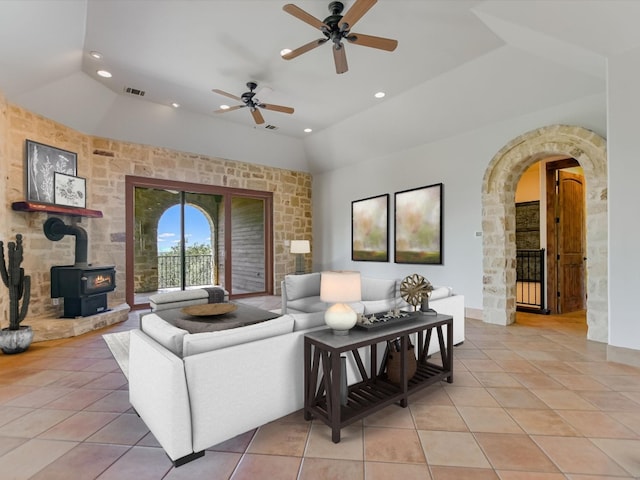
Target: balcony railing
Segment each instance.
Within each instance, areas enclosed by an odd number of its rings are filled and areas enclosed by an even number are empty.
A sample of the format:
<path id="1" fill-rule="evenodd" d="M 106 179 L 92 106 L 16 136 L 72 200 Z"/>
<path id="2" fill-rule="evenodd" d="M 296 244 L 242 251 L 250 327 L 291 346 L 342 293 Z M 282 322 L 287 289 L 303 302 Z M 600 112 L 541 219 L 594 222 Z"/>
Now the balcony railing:
<path id="1" fill-rule="evenodd" d="M 215 284 L 214 280 L 213 255 L 185 255 L 185 278 L 186 282 L 185 287 L 212 285 Z M 182 275 L 181 270 L 181 255 L 160 255 L 158 258 L 158 289 L 180 287 Z"/>

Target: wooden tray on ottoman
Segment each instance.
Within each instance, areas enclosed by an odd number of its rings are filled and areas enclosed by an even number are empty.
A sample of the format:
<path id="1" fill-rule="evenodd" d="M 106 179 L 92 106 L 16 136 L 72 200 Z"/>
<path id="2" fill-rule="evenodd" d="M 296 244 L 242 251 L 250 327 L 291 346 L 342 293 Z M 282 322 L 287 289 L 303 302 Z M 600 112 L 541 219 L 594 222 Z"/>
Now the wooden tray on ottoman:
<path id="1" fill-rule="evenodd" d="M 182 308 L 182 312 L 194 316 L 207 316 L 220 315 L 235 311 L 237 309 L 237 305 L 230 303 L 214 303 L 208 304 L 195 305 Z"/>

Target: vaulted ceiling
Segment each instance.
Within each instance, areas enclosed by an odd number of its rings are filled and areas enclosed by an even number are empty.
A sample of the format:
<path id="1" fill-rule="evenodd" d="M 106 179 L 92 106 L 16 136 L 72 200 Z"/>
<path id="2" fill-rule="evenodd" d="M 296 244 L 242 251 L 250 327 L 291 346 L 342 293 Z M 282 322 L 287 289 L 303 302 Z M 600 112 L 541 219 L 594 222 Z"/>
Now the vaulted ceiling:
<path id="1" fill-rule="evenodd" d="M 398 39 L 398 46 L 394 53 L 347 43 L 348 72 L 336 75 L 329 43 L 287 62 L 279 56 L 282 48 L 295 48 L 323 36 L 318 30 L 283 11 L 284 0 L 166 0 L 4 0 L 0 2 L 0 89 L 8 100 L 91 134 L 100 134 L 101 123 L 117 101 L 148 102 L 170 109 L 173 102 L 180 104 L 179 110 L 197 115 L 212 125 L 232 125 L 235 131 L 249 133 L 270 126 L 268 135 L 280 135 L 303 141 L 311 170 L 331 168 L 323 162 L 322 143 L 344 129 L 363 139 L 394 131 L 393 139 L 385 139 L 388 149 L 425 143 L 541 108 L 605 92 L 606 58 L 640 46 L 640 1 L 569 1 L 379 0 L 352 29 L 359 33 Z M 216 88 L 240 96 L 249 80 L 258 82 L 257 94 L 262 102 L 295 107 L 294 115 L 264 110 L 265 124 L 257 127 L 247 109 L 215 114 L 221 104 L 239 103 L 211 91 Z M 322 21 L 329 14 L 328 1 L 292 0 L 298 6 Z M 100 67 L 110 71 L 113 78 L 105 79 L 95 74 Z M 145 91 L 143 98 L 126 92 L 127 88 Z M 102 53 L 100 61 L 89 56 L 92 50 Z M 377 91 L 387 92 L 383 99 L 373 98 Z M 345 0 L 345 13 L 354 1 Z"/>

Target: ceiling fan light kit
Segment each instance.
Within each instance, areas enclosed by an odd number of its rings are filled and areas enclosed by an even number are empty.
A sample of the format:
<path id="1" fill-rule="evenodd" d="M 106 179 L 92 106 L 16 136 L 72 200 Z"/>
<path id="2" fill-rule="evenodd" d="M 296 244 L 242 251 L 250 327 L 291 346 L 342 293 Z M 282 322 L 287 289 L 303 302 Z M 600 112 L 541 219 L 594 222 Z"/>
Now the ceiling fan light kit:
<path id="1" fill-rule="evenodd" d="M 332 1 L 329 5 L 330 16 L 321 21 L 315 17 L 293 4 L 288 4 L 283 7 L 284 11 L 318 29 L 324 34 L 325 38 L 320 38 L 282 55 L 283 59 L 290 60 L 319 46 L 330 40 L 333 44 L 333 52 L 335 68 L 338 74 L 345 73 L 348 69 L 343 40 L 358 45 L 389 51 L 393 51 L 397 46 L 397 40 L 351 32 L 351 29 L 360 18 L 375 4 L 378 0 L 356 0 L 350 9 L 343 15 L 344 3 L 337 1 Z"/>

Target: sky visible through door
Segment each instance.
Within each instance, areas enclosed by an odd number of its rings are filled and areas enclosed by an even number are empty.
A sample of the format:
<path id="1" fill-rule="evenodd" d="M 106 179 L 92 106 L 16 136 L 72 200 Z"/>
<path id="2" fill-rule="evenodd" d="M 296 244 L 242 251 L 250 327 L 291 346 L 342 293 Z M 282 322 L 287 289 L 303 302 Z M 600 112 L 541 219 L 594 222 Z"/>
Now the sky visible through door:
<path id="1" fill-rule="evenodd" d="M 158 252 L 169 252 L 173 246 L 180 244 L 180 205 L 175 205 L 166 210 L 164 214 L 160 217 L 158 224 L 158 235 L 157 240 Z M 211 245 L 211 233 L 209 224 L 203 213 L 193 206 L 185 205 L 185 242 L 187 246 L 199 244 L 203 245 Z"/>

